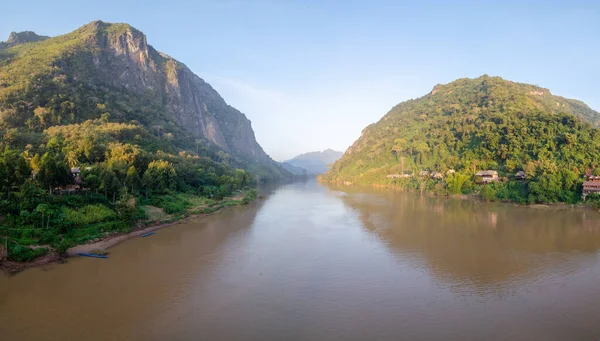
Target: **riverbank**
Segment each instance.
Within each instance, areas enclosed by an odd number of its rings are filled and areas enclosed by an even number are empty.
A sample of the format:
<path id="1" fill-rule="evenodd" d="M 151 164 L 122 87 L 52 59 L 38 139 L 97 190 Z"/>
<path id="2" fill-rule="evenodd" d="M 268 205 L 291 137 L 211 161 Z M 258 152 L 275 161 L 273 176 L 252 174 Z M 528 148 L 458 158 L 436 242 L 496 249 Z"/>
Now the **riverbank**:
<path id="1" fill-rule="evenodd" d="M 344 181 L 326 181 L 318 178 L 318 182 L 326 184 L 330 184 L 347 187 L 364 187 L 377 188 L 389 190 L 396 192 L 402 192 L 418 194 L 429 197 L 438 197 L 462 200 L 469 200 L 481 202 L 494 202 L 513 205 L 521 207 L 525 207 L 535 209 L 585 209 L 589 210 L 600 211 L 599 207 L 592 201 L 572 203 L 559 202 L 547 203 L 537 203 L 533 204 L 521 203 L 509 200 L 490 199 L 490 200 L 483 198 L 481 194 L 477 193 L 463 194 L 452 194 L 446 193 L 442 194 L 431 191 L 423 191 L 421 194 L 419 190 L 413 190 L 391 184 L 357 184 Z"/>
<path id="2" fill-rule="evenodd" d="M 229 207 L 234 207 L 234 205 L 228 206 L 221 206 L 215 211 L 208 213 L 202 213 L 189 215 L 177 220 L 171 222 L 152 225 L 138 228 L 128 233 L 110 235 L 103 239 L 92 243 L 78 245 L 68 249 L 66 253 L 66 257 L 75 257 L 79 256 L 78 253 L 91 253 L 104 252 L 108 249 L 122 242 L 135 237 L 164 228 L 168 227 L 201 217 L 212 215 L 220 212 Z"/>
<path id="3" fill-rule="evenodd" d="M 81 244 L 68 248 L 64 254 L 60 254 L 54 249 L 47 244 L 42 247 L 49 249 L 47 253 L 28 262 L 21 262 L 8 260 L 0 255 L 0 272 L 7 274 L 14 274 L 22 271 L 26 269 L 50 264 L 63 262 L 67 258 L 78 257 L 78 253 L 105 253 L 107 249 L 122 242 L 132 238 L 141 236 L 143 234 L 185 222 L 194 219 L 215 214 L 220 212 L 227 208 L 247 204 L 256 199 L 254 195 L 248 196 L 248 193 L 243 193 L 237 196 L 225 199 L 215 205 L 208 207 L 197 207 L 191 208 L 182 214 L 174 215 L 162 215 L 159 221 L 147 221 L 138 222 L 131 231 L 123 232 L 107 232 L 103 237 Z M 36 246 L 37 249 L 42 246 Z"/>

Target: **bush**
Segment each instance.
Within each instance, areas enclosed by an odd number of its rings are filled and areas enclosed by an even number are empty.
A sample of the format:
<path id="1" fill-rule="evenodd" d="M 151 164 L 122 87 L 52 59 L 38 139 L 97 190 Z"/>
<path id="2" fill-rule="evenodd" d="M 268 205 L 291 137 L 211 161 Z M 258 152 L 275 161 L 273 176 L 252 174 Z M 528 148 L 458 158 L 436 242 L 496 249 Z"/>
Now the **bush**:
<path id="1" fill-rule="evenodd" d="M 114 211 L 101 204 L 97 204 L 93 205 L 87 205 L 82 208 L 78 210 L 73 209 L 65 207 L 63 208 L 63 212 L 68 220 L 76 226 L 80 226 L 92 224 L 115 219 L 117 215 Z"/>
<path id="2" fill-rule="evenodd" d="M 48 248 L 42 248 L 32 249 L 18 244 L 13 242 L 12 243 L 8 242 L 8 259 L 13 261 L 24 262 L 28 262 L 34 259 L 42 256 L 48 253 Z"/>
<path id="3" fill-rule="evenodd" d="M 256 199 L 257 195 L 257 191 L 254 189 L 250 189 L 252 190 L 247 190 L 245 195 L 242 200 L 242 204 L 244 204 L 244 205 L 249 203 L 255 199 Z"/>
<path id="4" fill-rule="evenodd" d="M 487 185 L 485 187 L 484 185 L 480 192 L 480 196 L 485 200 L 487 201 L 491 201 L 495 199 L 496 192 L 491 186 Z"/>

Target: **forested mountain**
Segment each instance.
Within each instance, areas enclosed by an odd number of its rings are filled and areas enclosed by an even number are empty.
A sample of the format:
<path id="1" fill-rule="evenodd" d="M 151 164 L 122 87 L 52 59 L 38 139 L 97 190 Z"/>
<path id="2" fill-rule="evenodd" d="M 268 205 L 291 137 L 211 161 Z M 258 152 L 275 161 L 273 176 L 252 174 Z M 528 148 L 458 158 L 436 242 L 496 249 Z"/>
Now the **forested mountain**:
<path id="1" fill-rule="evenodd" d="M 335 151 L 331 149 L 327 149 L 323 151 L 311 152 L 302 154 L 295 157 L 287 161 L 286 162 L 294 166 L 306 169 L 308 171 L 315 174 L 321 174 L 326 172 L 332 164 L 340 158 L 344 154 L 341 152 Z"/>
<path id="2" fill-rule="evenodd" d="M 291 174 L 270 158 L 257 143 L 249 120 L 240 112 L 227 104 L 214 89 L 179 62 L 148 45 L 144 34 L 126 24 L 111 24 L 95 21 L 68 34 L 51 38 L 39 36 L 32 32 L 11 33 L 9 40 L 0 44 L 0 238 L 4 241 L 0 248 L 0 268 L 6 254 L 9 260 L 27 261 L 52 251 L 63 253 L 68 247 L 106 236 L 113 232 L 126 232 L 135 226 L 180 218 L 188 214 L 213 211 L 224 205 L 249 202 L 256 193 L 250 188 L 258 181 L 291 178 Z"/>
<path id="3" fill-rule="evenodd" d="M 219 158 L 269 177 L 279 177 L 286 174 L 277 164 L 271 160 L 256 141 L 250 122 L 242 113 L 227 104 L 213 88 L 189 70 L 186 66 L 147 44 L 145 34 L 126 24 L 112 24 L 96 21 L 65 35 L 51 38 L 39 36 L 32 32 L 13 33 L 0 51 L 0 123 L 5 141 L 22 148 L 30 144 L 35 149 L 42 143 L 44 135 L 50 127 L 84 124 L 88 121 L 102 118 L 109 123 L 124 123 L 136 126 L 152 143 L 147 144 L 148 149 L 170 152 L 189 150 L 207 156 L 223 151 Z M 79 162 L 91 162 L 83 155 L 78 155 Z"/>
<path id="4" fill-rule="evenodd" d="M 421 170 L 436 171 L 444 174 L 451 169 L 458 172 L 439 184 L 434 183 L 415 185 L 431 189 L 465 193 L 475 189 L 471 181 L 476 171 L 489 169 L 509 178 L 520 170 L 525 171 L 528 181 L 524 183 L 503 185 L 518 188 L 518 192 L 511 200 L 534 202 L 576 201 L 582 174 L 600 166 L 600 132 L 597 128 L 600 114 L 579 101 L 552 95 L 549 90 L 531 85 L 517 83 L 485 75 L 475 79 L 460 79 L 448 84 L 435 86 L 431 92 L 423 97 L 398 104 L 379 121 L 366 127 L 359 138 L 323 178 L 328 181 L 341 181 L 357 183 L 384 184 L 396 183 L 400 186 L 409 186 L 416 181 L 390 179 L 387 175 L 405 173 L 418 174 Z M 506 200 L 506 191 L 498 184 L 490 187 Z M 453 185 L 457 178 L 461 179 L 459 184 Z"/>

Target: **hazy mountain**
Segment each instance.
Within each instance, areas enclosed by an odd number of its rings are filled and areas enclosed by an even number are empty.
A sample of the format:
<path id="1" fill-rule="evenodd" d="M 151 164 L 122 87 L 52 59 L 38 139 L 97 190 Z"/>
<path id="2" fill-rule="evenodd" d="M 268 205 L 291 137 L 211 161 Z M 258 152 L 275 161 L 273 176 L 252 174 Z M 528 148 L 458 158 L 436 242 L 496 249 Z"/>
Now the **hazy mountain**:
<path id="1" fill-rule="evenodd" d="M 311 152 L 299 155 L 287 161 L 286 162 L 294 166 L 306 169 L 310 172 L 317 174 L 321 174 L 326 172 L 333 163 L 342 157 L 343 153 L 329 149 L 328 149 L 321 152 Z"/>
<path id="2" fill-rule="evenodd" d="M 313 177 L 317 175 L 317 174 L 304 168 L 299 167 L 292 164 L 288 162 L 282 162 L 280 163 L 282 167 L 293 175 L 297 177 Z"/>

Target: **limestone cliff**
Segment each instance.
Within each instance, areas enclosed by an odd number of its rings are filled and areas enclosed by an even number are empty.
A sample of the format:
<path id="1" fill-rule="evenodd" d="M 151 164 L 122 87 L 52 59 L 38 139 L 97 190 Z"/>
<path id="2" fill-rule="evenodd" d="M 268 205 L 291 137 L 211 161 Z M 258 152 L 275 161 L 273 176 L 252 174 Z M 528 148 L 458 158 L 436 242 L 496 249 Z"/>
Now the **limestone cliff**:
<path id="1" fill-rule="evenodd" d="M 133 112 L 121 120 L 133 117 L 150 128 L 156 124 L 161 130 L 176 126 L 170 130 L 184 132 L 190 135 L 188 140 L 199 139 L 209 141 L 232 155 L 257 163 L 266 162 L 270 165 L 275 164 L 257 142 L 249 120 L 241 112 L 227 104 L 212 87 L 183 64 L 148 45 L 145 34 L 126 24 L 112 24 L 96 21 L 65 35 L 47 39 L 32 32 L 13 34 L 0 51 L 0 101 L 9 102 L 17 93 L 22 98 L 39 99 L 42 95 L 48 98 L 55 97 L 67 98 L 72 102 L 78 101 L 79 108 L 86 108 L 86 99 L 81 99 L 81 89 L 86 89 L 93 99 L 110 97 L 116 112 Z M 89 110 L 81 109 L 75 119 L 89 119 Z M 144 99 L 143 105 L 152 109 L 140 109 L 140 98 Z M 157 119 L 150 119 L 147 112 L 151 112 Z M 56 97 L 57 87 L 64 93 Z M 37 42 L 20 46 L 14 46 L 25 42 Z M 13 103 L 4 107 L 15 107 Z M 163 121 L 157 122 L 159 116 Z"/>

